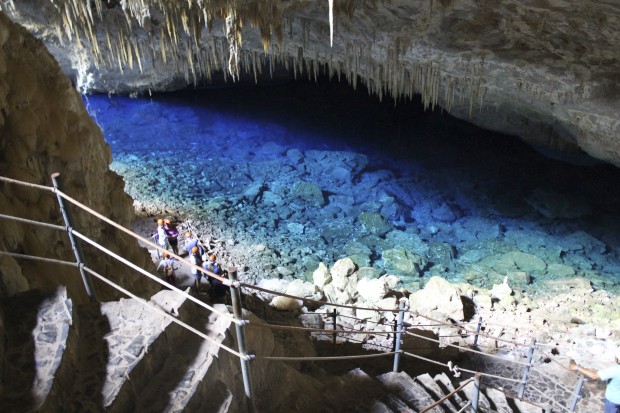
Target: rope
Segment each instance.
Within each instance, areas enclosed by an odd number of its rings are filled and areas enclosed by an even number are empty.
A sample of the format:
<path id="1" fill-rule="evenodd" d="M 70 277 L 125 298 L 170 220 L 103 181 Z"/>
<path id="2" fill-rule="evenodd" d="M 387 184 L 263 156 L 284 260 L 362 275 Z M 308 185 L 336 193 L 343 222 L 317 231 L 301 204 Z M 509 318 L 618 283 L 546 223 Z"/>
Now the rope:
<path id="1" fill-rule="evenodd" d="M 563 369 L 567 371 L 571 371 L 571 370 L 559 362 L 555 360 L 553 356 L 545 352 L 538 349 L 539 352 L 548 359 L 552 362 L 553 362 L 559 366 Z"/>
<path id="2" fill-rule="evenodd" d="M 151 274 L 147 271 L 143 269 L 106 248 L 91 240 L 84 235 L 72 229 L 70 229 L 73 234 L 87 243 L 93 246 L 144 275 L 153 280 L 171 289 L 182 296 L 194 302 L 200 306 L 208 310 L 228 318 L 233 322 L 239 325 L 244 325 L 248 321 L 235 319 L 233 315 L 229 313 L 224 313 L 212 307 L 161 279 Z"/>
<path id="3" fill-rule="evenodd" d="M 415 315 L 446 326 L 453 327 L 457 326 L 461 328 L 465 331 L 470 333 L 476 335 L 483 337 L 491 338 L 495 340 L 512 344 L 518 346 L 525 347 L 529 347 L 529 345 L 526 345 L 512 341 L 481 333 L 471 330 L 469 330 L 461 324 L 457 322 L 453 324 L 446 323 L 423 315 L 419 313 L 414 311 L 410 311 L 410 313 Z"/>
<path id="4" fill-rule="evenodd" d="M 41 222 L 13 216 L 2 214 L 0 214 L 0 218 L 9 219 L 9 220 L 13 220 L 24 223 L 37 225 L 54 229 L 65 231 L 66 229 L 65 227 L 58 225 Z"/>
<path id="5" fill-rule="evenodd" d="M 193 327 L 179 320 L 157 306 L 151 304 L 145 300 L 114 283 L 96 272 L 85 266 L 84 265 L 83 269 L 96 277 L 105 283 L 136 300 L 145 306 L 150 308 L 170 319 L 173 322 L 196 334 L 206 340 L 212 343 L 234 355 L 244 360 L 250 360 L 251 356 L 245 356 L 238 352 L 218 342 L 214 339 L 199 331 Z"/>
<path id="6" fill-rule="evenodd" d="M 438 340 L 433 339 L 420 335 L 406 331 L 406 334 L 410 335 L 430 341 L 437 342 L 435 343 L 442 344 L 459 349 L 465 351 L 476 353 L 485 356 L 499 359 L 503 361 L 506 361 L 521 365 L 528 366 L 528 363 L 521 362 L 513 360 L 509 360 L 502 357 L 490 354 L 485 353 L 477 350 L 475 350 L 465 347 L 458 346 L 450 343 L 442 343 Z"/>
<path id="7" fill-rule="evenodd" d="M 240 283 L 241 287 L 260 291 L 274 295 L 277 295 L 300 300 L 307 302 L 313 302 L 319 304 L 330 306 L 361 310 L 365 310 L 381 312 L 388 312 L 397 313 L 400 311 L 397 309 L 382 309 L 374 308 L 358 307 L 340 304 L 299 297 L 287 294 L 266 289 L 253 285 L 245 283 Z"/>
<path id="8" fill-rule="evenodd" d="M 323 332 L 333 334 L 361 334 L 374 335 L 402 333 L 406 331 L 375 331 L 353 330 L 345 330 L 323 329 L 307 327 L 288 326 L 258 323 L 254 323 L 252 324 L 248 324 L 249 327 L 256 327 L 278 329 L 286 329 L 304 331 L 319 332 Z"/>
<path id="9" fill-rule="evenodd" d="M 29 187 L 45 190 L 53 192 L 53 187 L 46 186 L 30 183 L 25 182 L 13 179 L 6 177 L 0 176 L 0 180 L 3 181 Z"/>
<path id="10" fill-rule="evenodd" d="M 483 376 L 509 381 L 522 384 L 524 381 L 504 377 L 496 375 L 485 373 L 475 371 L 458 367 L 458 371 L 466 372 L 472 374 L 479 374 Z M 442 366 L 450 369 L 450 365 L 443 363 L 430 359 L 411 353 L 407 352 L 403 352 L 403 354 L 434 364 Z"/>
<path id="11" fill-rule="evenodd" d="M 0 255 L 5 255 L 20 258 L 32 260 L 36 260 L 56 264 L 67 265 L 69 266 L 78 267 L 78 263 L 60 260 L 48 258 L 34 256 L 22 254 L 6 252 L 7 251 L 0 251 Z"/>
<path id="12" fill-rule="evenodd" d="M 390 356 L 396 354 L 396 352 L 387 352 L 385 353 L 364 355 L 344 356 L 306 357 L 291 357 L 269 356 L 256 356 L 257 359 L 269 360 L 286 361 L 336 361 L 356 359 L 373 358 L 379 357 Z"/>
<path id="13" fill-rule="evenodd" d="M 180 256 L 171 252 L 170 252 L 149 240 L 118 224 L 64 193 L 60 189 L 52 188 L 53 192 L 82 209 L 125 233 L 142 242 L 156 249 L 161 252 L 167 252 L 172 257 L 173 257 L 189 266 L 198 270 L 204 274 L 213 278 L 217 279 L 226 285 L 231 287 L 232 283 L 230 279 L 225 278 L 206 270 L 200 266 L 192 264 Z"/>
<path id="14" fill-rule="evenodd" d="M 571 410 L 558 402 L 554 399 L 548 396 L 541 390 L 533 386 L 528 387 L 536 391 L 547 400 L 556 405 L 560 407 L 562 410 L 570 412 Z"/>
<path id="15" fill-rule="evenodd" d="M 556 380 L 558 379 L 554 377 L 545 373 L 541 370 L 539 370 L 535 368 L 533 368 L 533 372 L 534 371 L 547 379 L 551 382 L 554 382 L 556 386 L 558 386 L 562 388 L 569 393 L 571 393 L 575 390 L 572 388 L 570 388 L 562 384 L 562 383 Z"/>
<path id="16" fill-rule="evenodd" d="M 463 412 L 471 405 L 471 401 L 468 400 L 464 405 L 458 412 L 457 410 L 457 413 L 461 413 Z"/>
<path id="17" fill-rule="evenodd" d="M 456 393 L 460 391 L 469 384 L 475 380 L 471 378 L 466 381 L 460 386 L 431 405 L 420 411 L 419 413 L 425 413 L 431 410 L 451 397 Z"/>

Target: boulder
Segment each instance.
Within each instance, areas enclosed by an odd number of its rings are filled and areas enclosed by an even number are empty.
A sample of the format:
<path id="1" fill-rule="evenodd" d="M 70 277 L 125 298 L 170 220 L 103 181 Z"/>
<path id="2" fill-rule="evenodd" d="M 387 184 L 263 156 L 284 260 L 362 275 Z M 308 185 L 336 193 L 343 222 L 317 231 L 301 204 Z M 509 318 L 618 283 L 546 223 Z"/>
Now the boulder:
<path id="1" fill-rule="evenodd" d="M 328 284 L 332 281 L 332 277 L 328 269 L 322 261 L 312 275 L 314 284 L 319 288 L 323 288 L 327 284 Z"/>
<path id="2" fill-rule="evenodd" d="M 292 195 L 295 199 L 300 200 L 312 205 L 319 206 L 323 205 L 325 202 L 324 197 L 322 191 L 319 186 L 313 183 L 305 182 L 300 182 L 293 188 Z"/>
<path id="3" fill-rule="evenodd" d="M 411 294 L 409 297 L 411 311 L 416 311 L 423 315 L 429 316 L 434 311 L 438 311 L 456 320 L 464 320 L 463 304 L 460 295 L 459 290 L 444 279 L 438 276 L 434 276 L 428 282 L 424 288 Z"/>
<path id="4" fill-rule="evenodd" d="M 386 295 L 389 290 L 388 286 L 383 280 L 379 279 L 360 279 L 357 284 L 357 291 L 359 295 L 367 301 L 371 303 L 376 303 L 380 301 Z"/>
<path id="5" fill-rule="evenodd" d="M 304 281 L 300 279 L 296 279 L 289 283 L 285 293 L 291 295 L 298 297 L 309 298 L 315 298 L 317 290 L 317 288 L 314 284 Z"/>
<path id="6" fill-rule="evenodd" d="M 278 310 L 283 311 L 293 311 L 300 310 L 303 305 L 303 301 L 287 297 L 279 296 L 275 296 L 270 303 L 270 306 Z"/>
<path id="7" fill-rule="evenodd" d="M 346 288 L 348 281 L 349 276 L 355 272 L 356 266 L 354 262 L 349 258 L 344 258 L 337 261 L 332 268 L 330 272 L 332 277 L 332 282 L 336 288 L 343 290 Z"/>
<path id="8" fill-rule="evenodd" d="M 382 256 L 384 268 L 388 271 L 394 272 L 398 275 L 409 276 L 418 275 L 420 269 L 426 265 L 426 259 L 403 248 L 397 248 L 391 249 L 384 250 Z"/>
<path id="9" fill-rule="evenodd" d="M 388 233 L 392 228 L 388 221 L 381 214 L 374 212 L 363 212 L 358 216 L 358 220 L 362 225 L 366 231 L 373 235 L 382 236 Z"/>

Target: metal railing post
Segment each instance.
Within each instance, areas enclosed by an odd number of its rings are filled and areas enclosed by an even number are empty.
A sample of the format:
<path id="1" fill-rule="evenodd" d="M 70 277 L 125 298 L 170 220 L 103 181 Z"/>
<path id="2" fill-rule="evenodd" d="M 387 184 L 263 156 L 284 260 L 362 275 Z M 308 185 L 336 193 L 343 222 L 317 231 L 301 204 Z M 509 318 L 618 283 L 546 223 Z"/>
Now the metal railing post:
<path id="1" fill-rule="evenodd" d="M 584 376 L 580 376 L 580 377 L 576 385 L 574 393 L 570 407 L 570 411 L 574 413 L 577 404 L 580 398 L 581 398 L 580 394 L 582 389 L 583 384 L 585 380 Z"/>
<path id="2" fill-rule="evenodd" d="M 235 325 L 239 351 L 245 358 L 240 359 L 241 369 L 245 393 L 248 405 L 248 411 L 251 413 L 256 411 L 255 403 L 253 395 L 250 373 L 249 361 L 247 357 L 244 329 L 242 324 L 236 323 Z M 234 267 L 230 267 L 227 271 L 232 282 L 231 289 L 231 300 L 235 319 L 240 321 L 243 320 L 241 302 L 240 289 L 237 277 L 237 269 Z"/>
<path id="3" fill-rule="evenodd" d="M 477 373 L 474 377 L 474 390 L 471 403 L 472 411 L 472 413 L 477 413 L 478 411 L 479 398 L 481 383 L 481 377 L 480 373 Z"/>
<path id="4" fill-rule="evenodd" d="M 74 253 L 85 289 L 88 297 L 91 302 L 96 302 L 97 300 L 94 288 L 89 274 L 86 273 L 83 268 L 84 262 L 81 250 L 72 232 L 72 222 L 69 210 L 65 207 L 63 198 L 57 193 L 56 194 L 59 205 L 65 224 L 66 230 L 68 234 L 72 249 Z M 53 185 L 56 190 L 61 190 L 61 187 L 58 178 L 60 174 L 57 172 L 51 175 Z"/>
<path id="5" fill-rule="evenodd" d="M 401 344 L 403 325 L 404 314 L 406 305 L 406 298 L 402 297 L 399 301 L 399 311 L 397 319 L 394 350 L 395 354 L 394 357 L 393 372 L 398 372 L 401 352 Z"/>
<path id="6" fill-rule="evenodd" d="M 333 332 L 334 330 L 333 337 L 333 344 L 336 344 L 337 340 L 337 311 L 334 307 L 332 315 L 333 319 Z"/>
<path id="7" fill-rule="evenodd" d="M 477 347 L 477 344 L 482 323 L 482 317 L 479 317 L 479 320 L 477 326 L 476 333 L 473 344 L 473 347 Z"/>
<path id="8" fill-rule="evenodd" d="M 518 396 L 520 399 L 523 398 L 524 393 L 527 385 L 527 381 L 529 376 L 529 372 L 531 367 L 531 363 L 533 356 L 533 355 L 535 348 L 535 339 L 532 339 L 532 343 L 529 349 L 528 353 L 527 364 L 524 369 L 522 379 L 522 383 L 519 390 Z"/>

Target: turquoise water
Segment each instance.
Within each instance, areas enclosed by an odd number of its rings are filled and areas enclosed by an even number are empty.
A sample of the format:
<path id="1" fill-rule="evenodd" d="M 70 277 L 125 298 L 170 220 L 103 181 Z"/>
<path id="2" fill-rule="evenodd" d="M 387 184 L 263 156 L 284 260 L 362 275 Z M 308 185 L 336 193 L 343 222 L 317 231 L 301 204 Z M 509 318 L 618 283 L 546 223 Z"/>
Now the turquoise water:
<path id="1" fill-rule="evenodd" d="M 537 288 L 545 280 L 587 276 L 596 288 L 615 290 L 620 282 L 620 169 L 602 164 L 579 166 L 549 159 L 514 138 L 484 131 L 437 111 L 424 113 L 419 103 L 381 103 L 361 91 L 355 92 L 345 85 L 325 82 L 318 84 L 299 83 L 186 92 L 142 98 L 95 96 L 84 97 L 89 111 L 101 127 L 114 155 L 111 167 L 125 178 L 127 192 L 135 198 L 137 211 L 144 216 L 172 216 L 193 222 L 204 234 L 226 240 L 226 257 L 254 277 L 308 278 L 321 260 L 329 265 L 348 255 L 361 267 L 372 267 L 371 277 L 385 272 L 401 276 L 407 288 L 415 289 L 433 274 L 489 288 L 506 276 L 523 281 L 514 274 L 528 273 L 532 281 L 523 288 Z"/>

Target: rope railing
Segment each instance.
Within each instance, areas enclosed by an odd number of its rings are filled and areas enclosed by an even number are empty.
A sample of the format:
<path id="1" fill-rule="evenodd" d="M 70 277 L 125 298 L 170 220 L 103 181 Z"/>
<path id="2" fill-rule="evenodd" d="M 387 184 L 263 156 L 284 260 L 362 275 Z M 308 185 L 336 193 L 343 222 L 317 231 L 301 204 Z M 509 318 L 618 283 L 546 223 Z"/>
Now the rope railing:
<path id="1" fill-rule="evenodd" d="M 77 268 L 78 264 L 76 262 L 72 262 L 55 259 L 48 258 L 29 255 L 24 254 L 14 253 L 4 251 L 0 251 L 0 255 L 10 256 L 14 258 L 39 261 L 45 262 L 53 264 L 65 265 L 75 267 Z"/>
<path id="2" fill-rule="evenodd" d="M 357 307 L 349 305 L 334 303 L 312 299 L 303 297 L 299 297 L 292 295 L 284 293 L 266 289 L 255 285 L 245 283 L 241 283 L 241 287 L 243 288 L 260 291 L 266 293 L 273 295 L 281 296 L 298 300 L 301 300 L 305 302 L 310 302 L 327 306 L 345 308 L 360 310 L 365 310 L 381 312 L 385 312 L 398 313 L 399 309 L 383 309 L 379 308 Z"/>
<path id="3" fill-rule="evenodd" d="M 170 319 L 173 322 L 192 332 L 202 338 L 208 341 L 222 349 L 242 359 L 250 360 L 249 356 L 240 354 L 240 353 L 222 344 L 191 326 L 184 322 L 169 314 L 165 311 L 157 306 L 149 304 L 146 300 L 132 293 L 119 285 L 114 283 L 90 268 L 83 266 L 84 270 L 110 286 L 120 291 L 139 302 L 145 306 L 150 308 Z"/>
<path id="4" fill-rule="evenodd" d="M 420 413 L 426 413 L 428 412 L 448 399 L 474 381 L 474 379 L 472 378 L 466 381 L 457 388 L 452 391 L 448 394 L 438 400 L 434 403 L 419 412 Z"/>
<path id="5" fill-rule="evenodd" d="M 478 332 L 477 331 L 469 330 L 461 324 L 455 321 L 454 324 L 451 324 L 440 321 L 424 315 L 416 311 L 410 311 L 410 313 L 418 317 L 421 317 L 440 324 L 451 327 L 458 327 L 469 333 L 480 336 L 481 337 L 485 337 L 490 338 L 497 341 L 504 342 L 517 346 L 524 347 L 530 347 L 528 345 L 510 340 L 508 340 L 493 336 Z"/>
<path id="6" fill-rule="evenodd" d="M 396 352 L 384 352 L 386 353 L 370 354 L 361 355 L 339 356 L 310 356 L 306 357 L 302 356 L 295 357 L 277 356 L 256 356 L 256 359 L 268 360 L 277 361 L 332 361 L 375 358 L 379 357 L 392 356 L 396 354 Z"/>
<path id="7" fill-rule="evenodd" d="M 499 359 L 503 361 L 507 361 L 524 366 L 528 366 L 529 364 L 524 362 L 520 362 L 515 360 L 511 360 L 498 356 L 486 353 L 466 347 L 459 346 L 451 343 L 443 343 L 439 340 L 434 339 L 410 332 L 411 331 L 406 331 L 405 334 L 413 336 L 437 343 L 443 345 L 459 349 L 466 352 L 470 352 L 489 357 Z"/>
<path id="8" fill-rule="evenodd" d="M 19 222 L 36 225 L 50 228 L 58 230 L 65 231 L 66 229 L 65 227 L 58 225 L 36 221 L 24 218 L 17 217 L 3 214 L 0 214 L 0 218 L 4 219 L 13 220 Z"/>
<path id="9" fill-rule="evenodd" d="M 191 263 L 180 256 L 163 248 L 146 238 L 139 235 L 117 223 L 111 220 L 89 207 L 80 202 L 56 188 L 51 188 L 54 193 L 94 216 L 149 246 L 154 248 L 162 253 L 167 252 L 172 257 L 178 260 L 208 276 L 217 279 L 227 286 L 231 286 L 231 281 L 228 279 L 206 270 L 200 266 Z"/>
<path id="10" fill-rule="evenodd" d="M 244 375 L 244 385 L 248 398 L 252 399 L 247 362 L 254 359 L 281 361 L 311 361 L 356 359 L 395 356 L 394 371 L 397 371 L 398 357 L 402 354 L 446 367 L 452 371 L 453 369 L 450 365 L 400 350 L 400 335 L 404 333 L 428 341 L 493 358 L 525 366 L 527 371 L 531 366 L 531 362 L 525 363 L 490 354 L 423 336 L 407 331 L 403 326 L 418 327 L 429 327 L 446 326 L 452 328 L 458 327 L 465 332 L 453 336 L 468 337 L 472 335 L 484 337 L 518 346 L 530 347 L 530 354 L 535 347 L 479 332 L 481 325 L 502 325 L 482 322 L 449 323 L 431 318 L 414 311 L 407 311 L 412 315 L 426 319 L 437 324 L 424 324 L 416 325 L 403 322 L 403 314 L 406 308 L 402 301 L 399 309 L 388 309 L 364 307 L 328 302 L 274 291 L 250 284 L 236 281 L 236 269 L 230 280 L 191 263 L 180 256 L 175 254 L 113 221 L 61 191 L 55 180 L 58 174 L 53 174 L 54 187 L 32 184 L 0 176 L 0 181 L 12 183 L 52 192 L 57 195 L 62 210 L 62 198 L 97 218 L 160 252 L 166 252 L 177 260 L 207 276 L 219 280 L 225 285 L 232 287 L 231 291 L 236 293 L 237 298 L 233 297 L 234 316 L 229 313 L 223 313 L 134 264 L 75 230 L 71 227 L 70 220 L 65 217 L 66 226 L 44 223 L 23 218 L 0 214 L 0 218 L 9 219 L 28 224 L 33 224 L 57 230 L 63 230 L 110 256 L 187 299 L 192 301 L 204 308 L 227 318 L 236 325 L 239 344 L 239 352 L 224 346 L 208 336 L 104 277 L 83 264 L 78 256 L 76 262 L 71 262 L 22 254 L 0 251 L 0 255 L 8 256 L 76 267 L 87 272 L 103 282 L 159 312 L 172 321 L 240 358 Z M 370 311 L 381 313 L 398 313 L 398 326 L 388 324 L 336 313 L 315 313 L 327 317 L 343 317 L 375 324 L 393 327 L 391 331 L 330 329 L 256 323 L 252 324 L 240 318 L 241 310 L 239 294 L 242 288 L 273 295 L 286 297 L 325 306 Z M 395 351 L 353 356 L 314 356 L 310 357 L 258 356 L 247 354 L 241 328 L 246 325 L 264 328 L 304 331 L 334 336 L 347 334 L 380 335 L 394 335 Z M 521 380 L 459 368 L 460 371 L 521 384 L 523 389 L 527 384 L 527 373 Z M 465 325 L 478 324 L 478 331 L 468 330 Z M 551 398 L 546 399 L 568 411 L 566 407 Z M 530 387 L 544 396 L 544 392 L 531 385 Z M 452 335 L 444 335 L 437 338 L 453 337 Z M 351 337 L 346 340 L 358 341 Z M 368 343 L 372 346 L 382 346 Z"/>
<path id="11" fill-rule="evenodd" d="M 245 324 L 249 322 L 245 320 L 236 320 L 232 314 L 219 311 L 189 294 L 177 288 L 156 276 L 155 276 L 117 254 L 93 241 L 84 235 L 73 229 L 70 231 L 77 237 L 119 261 L 144 275 L 158 283 L 168 288 L 173 288 L 176 293 L 204 308 L 210 311 L 214 312 L 227 318 L 235 324 Z"/>
<path id="12" fill-rule="evenodd" d="M 522 381 L 520 380 L 508 378 L 502 376 L 481 372 L 476 371 L 458 367 L 458 371 L 464 372 L 475 375 L 475 374 L 479 374 L 482 376 L 494 378 L 508 381 L 516 383 L 522 383 Z M 402 351 L 404 355 L 411 357 L 444 367 L 451 371 L 452 367 L 449 364 L 436 361 L 436 360 L 431 359 L 405 351 Z"/>
<path id="13" fill-rule="evenodd" d="M 249 327 L 269 328 L 274 329 L 287 329 L 300 331 L 317 332 L 321 332 L 333 334 L 335 333 L 342 334 L 355 334 L 378 335 L 391 335 L 399 332 L 403 333 L 405 331 L 377 331 L 355 330 L 344 330 L 324 329 L 309 327 L 305 327 L 291 326 L 257 323 L 248 324 Z"/>
<path id="14" fill-rule="evenodd" d="M 557 406 L 561 409 L 568 412 L 572 411 L 567 407 L 558 402 L 554 399 L 550 397 L 541 390 L 537 388 L 534 386 L 530 386 L 529 388 L 534 390 L 538 393 L 546 400 L 553 404 L 553 405 Z"/>

